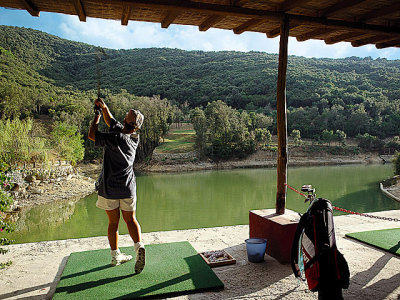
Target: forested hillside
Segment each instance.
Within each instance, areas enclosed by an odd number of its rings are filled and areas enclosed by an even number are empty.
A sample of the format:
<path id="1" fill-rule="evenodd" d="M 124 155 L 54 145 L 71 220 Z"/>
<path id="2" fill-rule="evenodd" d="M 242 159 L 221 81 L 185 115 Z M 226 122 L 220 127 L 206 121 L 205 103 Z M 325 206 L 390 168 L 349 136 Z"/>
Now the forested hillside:
<path id="1" fill-rule="evenodd" d="M 220 100 L 235 109 L 262 113 L 274 119 L 268 129 L 274 134 L 277 67 L 278 55 L 258 52 L 247 53 L 228 51 L 217 52 L 187 51 L 172 49 L 145 49 L 117 50 L 105 49 L 105 55 L 99 54 L 98 47 L 66 40 L 36 30 L 5 26 L 0 26 L 0 114 L 6 117 L 23 117 L 31 114 L 40 115 L 44 114 L 63 119 L 86 122 L 92 99 L 96 96 L 97 82 L 96 59 L 98 57 L 102 94 L 105 98 L 128 94 L 132 97 L 160 95 L 178 106 L 193 108 L 200 106 L 205 108 L 209 102 Z M 289 131 L 299 130 L 302 137 L 320 139 L 324 131 L 343 131 L 349 138 L 366 133 L 382 138 L 400 135 L 400 61 L 389 61 L 385 59 L 356 58 L 336 59 L 313 59 L 289 56 L 287 83 L 288 122 Z"/>

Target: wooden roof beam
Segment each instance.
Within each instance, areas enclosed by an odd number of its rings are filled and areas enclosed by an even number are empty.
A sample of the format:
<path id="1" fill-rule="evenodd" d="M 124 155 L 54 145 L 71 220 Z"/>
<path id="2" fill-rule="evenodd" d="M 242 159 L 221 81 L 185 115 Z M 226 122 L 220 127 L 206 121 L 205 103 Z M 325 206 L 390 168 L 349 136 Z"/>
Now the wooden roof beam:
<path id="1" fill-rule="evenodd" d="M 228 16 L 233 17 L 256 18 L 267 18 L 272 21 L 281 22 L 285 14 L 277 12 L 247 8 L 227 5 L 221 5 L 215 4 L 181 0 L 114 0 L 117 2 L 124 3 L 128 3 L 137 8 L 146 8 L 170 11 L 176 10 L 186 12 L 197 13 L 209 15 L 217 15 L 226 17 Z"/>
<path id="2" fill-rule="evenodd" d="M 280 27 L 278 27 L 266 33 L 267 37 L 270 38 L 274 38 L 280 35 Z M 295 28 L 302 26 L 298 24 L 294 24 L 290 23 L 289 26 L 289 30 L 291 30 Z"/>
<path id="3" fill-rule="evenodd" d="M 27 0 L 22 0 L 22 2 L 25 8 L 31 15 L 32 16 L 39 17 L 40 13 L 40 12 L 32 2 L 33 1 Z"/>
<path id="4" fill-rule="evenodd" d="M 252 18 L 263 19 L 268 19 L 268 21 L 281 22 L 286 15 L 291 21 L 289 22 L 300 23 L 306 26 L 328 26 L 340 30 L 346 31 L 351 30 L 363 32 L 366 34 L 385 34 L 400 35 L 400 27 L 369 24 L 358 22 L 336 20 L 316 17 L 288 14 L 277 12 L 246 8 L 242 7 L 235 7 L 227 5 L 220 5 L 180 0 L 114 0 L 123 3 L 128 3 L 135 7 L 167 10 L 176 10 L 209 15 L 218 15 L 223 16 Z M 350 2 L 355 0 L 346 0 Z"/>
<path id="5" fill-rule="evenodd" d="M 303 34 L 296 37 L 297 41 L 304 41 L 315 38 L 316 37 L 323 34 L 327 34 L 331 32 L 335 31 L 335 29 L 325 28 L 318 28 L 320 29 L 316 29 Z"/>
<path id="6" fill-rule="evenodd" d="M 258 25 L 259 24 L 266 21 L 264 20 L 266 19 L 251 19 L 249 20 L 237 27 L 233 29 L 234 33 L 236 34 L 240 34 L 244 32 L 244 31 L 248 31 L 251 28 Z"/>
<path id="7" fill-rule="evenodd" d="M 86 22 L 86 15 L 82 4 L 80 0 L 73 0 L 73 5 L 74 3 L 75 10 L 78 16 L 80 21 L 82 22 Z"/>
<path id="8" fill-rule="evenodd" d="M 127 26 L 131 13 L 132 8 L 131 5 L 124 4 L 123 7 L 121 19 L 121 25 Z"/>
<path id="9" fill-rule="evenodd" d="M 377 36 L 369 37 L 353 41 L 351 43 L 353 47 L 358 47 L 363 46 L 369 44 L 383 43 L 389 41 L 393 40 L 393 37 L 384 36 L 380 35 L 381 36 Z"/>
<path id="10" fill-rule="evenodd" d="M 230 0 L 230 5 L 233 6 L 241 6 L 246 3 L 250 1 L 248 0 Z"/>
<path id="11" fill-rule="evenodd" d="M 395 39 L 397 40 L 394 40 L 382 43 L 377 43 L 376 46 L 377 49 L 381 49 L 391 47 L 400 47 L 400 39 Z"/>
<path id="12" fill-rule="evenodd" d="M 337 30 L 341 30 L 345 31 L 354 30 L 354 32 L 360 32 L 366 34 L 387 34 L 400 35 L 400 27 L 390 26 L 384 26 L 371 24 L 367 24 L 358 22 L 353 22 L 337 20 L 322 18 L 312 17 L 308 17 L 297 15 L 289 15 L 292 22 L 301 23 L 306 26 L 308 25 L 313 26 L 328 26 Z"/>
<path id="13" fill-rule="evenodd" d="M 168 12 L 164 19 L 161 23 L 161 27 L 164 28 L 168 28 L 178 16 L 180 13 L 180 11 L 172 10 L 173 11 L 168 11 Z"/>
<path id="14" fill-rule="evenodd" d="M 220 21 L 225 17 L 218 15 L 210 15 L 212 16 L 208 16 L 199 26 L 199 31 L 206 31 Z"/>
<path id="15" fill-rule="evenodd" d="M 343 10 L 347 9 L 351 7 L 359 4 L 367 0 L 343 0 L 339 2 L 318 12 L 318 17 L 326 17 L 331 16 Z"/>
<path id="16" fill-rule="evenodd" d="M 357 20 L 363 22 L 368 21 L 377 18 L 383 17 L 387 15 L 389 15 L 393 13 L 397 13 L 400 9 L 400 2 L 397 3 L 393 5 L 387 6 L 377 10 L 374 10 L 370 12 L 360 16 Z"/>
<path id="17" fill-rule="evenodd" d="M 329 38 L 325 39 L 325 43 L 329 45 L 344 41 L 344 40 L 359 36 L 361 36 L 365 35 L 365 33 L 357 32 L 349 32 L 351 33 L 346 33 L 342 34 Z"/>
<path id="18" fill-rule="evenodd" d="M 277 11 L 284 12 L 290 11 L 290 10 L 294 8 L 302 5 L 308 2 L 310 2 L 310 0 L 286 0 L 277 7 Z"/>

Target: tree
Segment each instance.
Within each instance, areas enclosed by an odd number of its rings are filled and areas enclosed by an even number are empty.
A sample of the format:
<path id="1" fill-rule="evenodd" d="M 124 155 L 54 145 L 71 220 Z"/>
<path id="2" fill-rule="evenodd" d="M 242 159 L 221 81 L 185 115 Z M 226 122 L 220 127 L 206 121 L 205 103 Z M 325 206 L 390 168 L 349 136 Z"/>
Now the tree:
<path id="1" fill-rule="evenodd" d="M 366 133 L 362 135 L 359 135 L 356 137 L 358 141 L 358 146 L 366 151 L 380 151 L 383 149 L 384 143 L 384 142 L 375 136 L 372 136 L 367 133 Z"/>
<path id="2" fill-rule="evenodd" d="M 208 104 L 204 112 L 209 128 L 209 136 L 208 136 L 211 146 L 208 152 L 210 156 L 216 159 L 227 159 L 233 157 L 243 157 L 255 151 L 256 145 L 254 133 L 249 131 L 250 120 L 247 113 L 241 113 L 219 100 L 208 103 Z"/>
<path id="3" fill-rule="evenodd" d="M 334 137 L 333 131 L 331 130 L 324 130 L 321 135 L 321 140 L 325 142 L 330 146 L 330 144 Z"/>
<path id="4" fill-rule="evenodd" d="M 190 117 L 196 133 L 196 138 L 195 143 L 198 150 L 200 156 L 202 157 L 205 155 L 207 138 L 207 134 L 208 124 L 204 112 L 201 108 L 198 107 L 190 111 Z"/>
<path id="5" fill-rule="evenodd" d="M 254 132 L 256 141 L 264 145 L 270 144 L 272 139 L 272 136 L 269 130 L 265 128 L 256 128 Z"/>
<path id="6" fill-rule="evenodd" d="M 336 130 L 335 137 L 338 142 L 343 146 L 347 145 L 346 144 L 346 139 L 347 137 L 345 132 L 340 130 Z"/>
<path id="7" fill-rule="evenodd" d="M 70 125 L 66 123 L 62 122 L 56 122 L 53 129 L 52 134 L 52 144 L 54 148 L 59 154 L 62 158 L 71 161 L 73 165 L 78 161 L 83 159 L 84 155 L 84 151 L 82 135 L 78 132 L 78 128 L 74 125 Z"/>
<path id="8" fill-rule="evenodd" d="M 293 142 L 294 142 L 296 146 L 301 146 L 303 142 L 302 143 L 300 130 L 294 129 L 291 133 L 290 135 L 293 140 Z"/>

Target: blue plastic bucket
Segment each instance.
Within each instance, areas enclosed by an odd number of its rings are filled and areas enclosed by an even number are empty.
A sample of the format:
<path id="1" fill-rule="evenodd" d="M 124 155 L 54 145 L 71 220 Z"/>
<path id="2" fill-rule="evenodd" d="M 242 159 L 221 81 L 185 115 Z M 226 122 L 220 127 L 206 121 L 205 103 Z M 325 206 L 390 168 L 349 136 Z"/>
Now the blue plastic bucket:
<path id="1" fill-rule="evenodd" d="M 267 241 L 266 239 L 258 238 L 250 238 L 245 240 L 246 244 L 247 253 L 248 257 L 248 261 L 255 263 L 261 262 L 264 261 L 264 257 L 266 250 Z"/>

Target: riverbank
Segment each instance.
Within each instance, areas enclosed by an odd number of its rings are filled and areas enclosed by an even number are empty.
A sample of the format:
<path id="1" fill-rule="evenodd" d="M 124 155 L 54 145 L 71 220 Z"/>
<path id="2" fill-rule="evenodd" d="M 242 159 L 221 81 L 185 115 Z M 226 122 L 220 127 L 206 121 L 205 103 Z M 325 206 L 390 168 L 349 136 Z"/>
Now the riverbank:
<path id="1" fill-rule="evenodd" d="M 144 172 L 158 173 L 165 172 L 181 172 L 207 170 L 246 168 L 254 168 L 277 167 L 277 161 L 276 154 L 269 151 L 258 151 L 244 159 L 236 159 L 216 162 L 209 159 L 201 161 L 197 158 L 195 152 L 170 154 L 159 153 L 155 152 L 152 158 L 149 162 L 138 165 L 137 170 Z M 378 154 L 372 153 L 348 156 L 338 155 L 330 155 L 326 153 L 319 153 L 312 156 L 308 153 L 294 152 L 288 156 L 288 167 L 301 166 L 343 165 L 348 164 L 360 164 L 383 163 L 383 161 Z"/>
<path id="2" fill-rule="evenodd" d="M 218 267 L 213 269 L 225 286 L 224 290 L 215 292 L 205 292 L 174 297 L 168 299 L 192 300 L 205 299 L 316 299 L 317 295 L 308 291 L 306 283 L 295 280 L 290 265 L 281 265 L 274 259 L 266 254 L 264 262 L 255 264 L 248 262 L 244 240 L 249 236 L 249 227 L 246 225 L 161 232 L 143 233 L 143 239 L 146 244 L 153 244 L 183 241 L 189 241 L 198 252 L 224 249 L 236 259 L 236 264 L 227 266 Z M 108 248 L 107 236 L 99 237 L 23 244 L 9 245 L 10 252 L 5 255 L 0 256 L 1 261 L 13 260 L 13 264 L 6 269 L 0 271 L 0 275 L 3 281 L 0 293 L 0 299 L 50 299 L 54 293 L 57 284 L 70 254 L 74 252 Z M 399 227 L 397 222 L 367 218 L 354 215 L 334 216 L 337 244 L 339 249 L 344 255 L 349 265 L 351 277 L 349 290 L 344 290 L 344 299 L 382 299 L 395 300 L 400 298 L 400 261 L 399 257 L 345 237 L 346 233 Z M 378 216 L 400 218 L 400 210 L 372 213 Z M 120 247 L 133 245 L 128 235 L 123 235 L 120 239 Z"/>
<path id="3" fill-rule="evenodd" d="M 77 173 L 75 174 L 71 174 L 67 176 L 59 178 L 51 182 L 43 181 L 38 180 L 29 184 L 28 188 L 22 192 L 17 191 L 13 192 L 14 196 L 14 202 L 11 210 L 16 210 L 28 207 L 61 201 L 65 201 L 73 199 L 79 199 L 88 195 L 89 194 L 94 192 L 95 180 L 92 178 Z"/>
<path id="4" fill-rule="evenodd" d="M 101 162 L 79 164 L 71 174 L 50 181 L 44 180 L 34 180 L 29 183 L 20 183 L 21 187 L 28 185 L 23 192 L 16 192 L 13 209 L 18 209 L 26 207 L 51 203 L 57 201 L 63 201 L 80 198 L 94 192 L 95 182 L 101 170 Z M 139 164 L 135 167 L 138 172 L 151 173 L 182 172 L 244 168 L 272 168 L 276 167 L 276 157 L 269 152 L 265 151 L 258 151 L 245 159 L 239 160 L 231 160 L 220 162 L 214 162 L 210 160 L 205 160 L 201 161 L 196 158 L 196 154 L 192 152 L 175 154 L 161 154 L 155 153 L 152 159 L 146 163 Z M 382 159 L 377 154 L 370 154 L 347 156 L 327 155 L 311 156 L 303 154 L 304 155 L 289 155 L 288 167 L 302 166 L 340 165 L 353 164 L 361 164 L 382 163 Z"/>
<path id="5" fill-rule="evenodd" d="M 380 183 L 380 188 L 383 193 L 390 198 L 399 202 L 400 202 L 400 176 L 398 175 L 391 178 Z"/>

